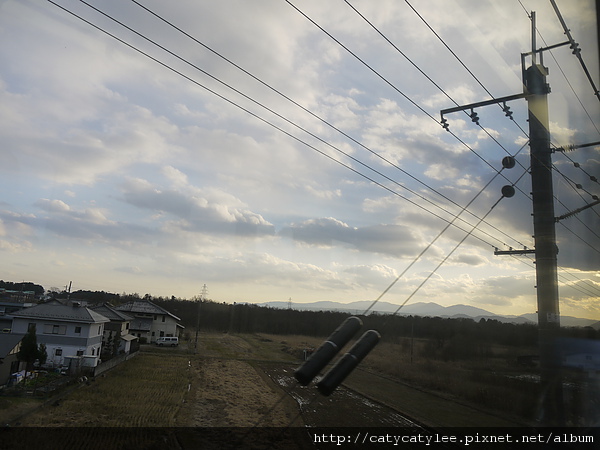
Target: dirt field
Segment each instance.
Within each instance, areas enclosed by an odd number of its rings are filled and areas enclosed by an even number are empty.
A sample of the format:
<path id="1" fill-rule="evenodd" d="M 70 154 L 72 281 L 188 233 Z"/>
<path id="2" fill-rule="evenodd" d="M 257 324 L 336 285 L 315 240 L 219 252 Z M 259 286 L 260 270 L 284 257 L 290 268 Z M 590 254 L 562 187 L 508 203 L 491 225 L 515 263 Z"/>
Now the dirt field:
<path id="1" fill-rule="evenodd" d="M 423 425 L 439 427 L 475 425 L 497 426 L 516 425 L 497 416 L 388 379 L 376 377 L 362 370 L 354 371 L 345 384 L 328 397 L 320 396 L 313 386 L 299 387 L 293 377 L 293 371 L 300 363 L 303 348 L 319 345 L 319 341 L 302 337 L 214 334 L 201 334 L 197 349 L 192 341 L 175 349 L 145 346 L 137 356 L 92 381 L 83 384 L 58 402 L 52 402 L 11 424 L 14 428 L 3 430 L 0 439 L 7 448 L 25 448 L 28 438 L 34 446 L 39 446 L 40 439 L 61 445 L 47 448 L 117 448 L 151 448 L 229 448 L 221 444 L 211 447 L 211 436 L 219 442 L 225 437 L 231 448 L 245 448 L 241 443 L 254 442 L 249 448 L 264 448 L 254 444 L 261 441 L 267 449 L 279 437 L 268 434 L 279 428 L 287 439 L 290 430 L 310 430 L 316 427 L 419 427 Z M 302 448 L 301 439 L 293 439 L 288 448 Z M 8 445 L 10 434 L 18 438 L 14 447 Z M 42 427 L 23 434 L 24 427 Z M 108 437 L 101 433 L 111 427 Z M 51 434 L 60 432 L 54 440 Z"/>

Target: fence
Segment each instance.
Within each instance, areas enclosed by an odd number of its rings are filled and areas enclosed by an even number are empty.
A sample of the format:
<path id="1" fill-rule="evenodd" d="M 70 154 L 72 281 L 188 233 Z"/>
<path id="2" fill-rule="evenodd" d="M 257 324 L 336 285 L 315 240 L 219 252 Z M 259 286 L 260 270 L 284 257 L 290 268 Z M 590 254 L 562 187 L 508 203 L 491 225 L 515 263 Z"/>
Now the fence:
<path id="1" fill-rule="evenodd" d="M 133 352 L 126 354 L 120 355 L 98 365 L 93 369 L 91 375 L 93 376 L 97 376 L 111 369 L 121 363 L 132 358 L 137 355 L 137 351 Z"/>

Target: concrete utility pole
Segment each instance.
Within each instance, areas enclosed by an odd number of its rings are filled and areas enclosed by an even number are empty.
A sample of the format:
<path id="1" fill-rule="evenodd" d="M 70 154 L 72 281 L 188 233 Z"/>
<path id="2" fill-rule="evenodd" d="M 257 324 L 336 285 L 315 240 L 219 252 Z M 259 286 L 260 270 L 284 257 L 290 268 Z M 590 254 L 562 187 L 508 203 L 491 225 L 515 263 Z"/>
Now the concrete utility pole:
<path id="1" fill-rule="evenodd" d="M 564 421 L 562 398 L 562 380 L 560 374 L 560 360 L 557 345 L 558 331 L 560 327 L 559 300 L 557 270 L 557 259 L 558 249 L 556 243 L 552 168 L 547 95 L 551 91 L 545 79 L 549 71 L 543 65 L 537 63 L 535 37 L 536 29 L 535 12 L 531 12 L 532 28 L 532 65 L 526 70 L 524 83 L 528 104 L 530 151 L 530 169 L 532 181 L 533 216 L 537 289 L 537 296 L 540 355 L 541 384 L 543 391 L 542 406 L 542 422 L 548 425 L 562 425 Z"/>
<path id="2" fill-rule="evenodd" d="M 441 125 L 447 130 L 449 126 L 443 114 L 471 109 L 471 119 L 477 124 L 479 119 L 473 108 L 494 104 L 504 104 L 503 108 L 508 118 L 512 114 L 505 102 L 523 98 L 528 101 L 528 111 L 530 150 L 530 171 L 532 182 L 533 220 L 535 250 L 522 250 L 496 251 L 495 254 L 522 254 L 535 253 L 537 292 L 537 306 L 539 333 L 540 367 L 542 397 L 541 401 L 542 409 L 538 418 L 542 425 L 555 426 L 564 425 L 562 382 L 557 339 L 560 323 L 557 266 L 558 249 L 556 243 L 553 188 L 548 106 L 547 94 L 551 91 L 546 81 L 548 69 L 543 66 L 543 52 L 560 46 L 573 44 L 569 41 L 544 48 L 536 48 L 536 19 L 535 12 L 531 12 L 531 33 L 532 51 L 521 55 L 524 93 L 447 109 L 441 111 Z M 531 56 L 532 65 L 525 70 L 525 60 L 526 56 Z M 514 167 L 514 158 L 507 157 L 513 161 L 503 162 L 505 168 Z M 514 192 L 503 188 L 503 192 Z"/>

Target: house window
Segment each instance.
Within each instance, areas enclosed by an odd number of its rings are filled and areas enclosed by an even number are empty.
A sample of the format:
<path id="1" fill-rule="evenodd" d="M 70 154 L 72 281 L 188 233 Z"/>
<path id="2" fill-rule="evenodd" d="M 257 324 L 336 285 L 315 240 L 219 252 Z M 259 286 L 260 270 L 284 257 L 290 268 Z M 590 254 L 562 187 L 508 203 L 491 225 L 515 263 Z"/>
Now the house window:
<path id="1" fill-rule="evenodd" d="M 129 330 L 130 325 L 128 321 L 126 324 L 126 330 Z"/>
<path id="2" fill-rule="evenodd" d="M 92 348 L 92 356 L 96 355 L 95 354 L 95 348 Z"/>
<path id="3" fill-rule="evenodd" d="M 152 334 L 153 338 L 155 336 L 155 332 L 153 330 Z"/>
<path id="4" fill-rule="evenodd" d="M 45 324 L 44 327 L 44 334 L 52 334 L 65 335 L 66 333 L 66 325 L 61 325 Z"/>
<path id="5" fill-rule="evenodd" d="M 162 316 L 162 322 L 166 322 L 165 321 L 166 316 Z"/>
<path id="6" fill-rule="evenodd" d="M 55 356 L 62 356 L 62 350 L 61 348 L 57 348 L 56 350 L 55 348 Z"/>
<path id="7" fill-rule="evenodd" d="M 164 331 L 160 331 L 160 337 L 164 337 L 165 334 Z"/>
<path id="8" fill-rule="evenodd" d="M 154 316 L 154 320 L 157 320 L 157 316 L 155 314 Z"/>
<path id="9" fill-rule="evenodd" d="M 81 326 L 76 326 L 75 329 L 75 334 L 81 334 Z"/>
<path id="10" fill-rule="evenodd" d="M 101 324 L 98 328 L 98 334 L 99 336 L 102 332 L 101 331 L 102 327 Z"/>
<path id="11" fill-rule="evenodd" d="M 78 356 L 83 356 L 84 352 L 83 350 L 78 350 L 76 354 Z"/>

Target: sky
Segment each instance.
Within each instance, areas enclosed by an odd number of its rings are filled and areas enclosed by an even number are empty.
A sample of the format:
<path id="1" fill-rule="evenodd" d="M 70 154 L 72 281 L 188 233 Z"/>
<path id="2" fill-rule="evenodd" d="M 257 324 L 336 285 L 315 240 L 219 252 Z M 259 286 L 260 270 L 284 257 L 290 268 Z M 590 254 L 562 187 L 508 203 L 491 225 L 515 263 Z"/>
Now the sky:
<path id="1" fill-rule="evenodd" d="M 479 126 L 461 111 L 446 115 L 451 133 L 439 126 L 441 109 L 522 93 L 521 54 L 532 50 L 530 11 L 536 11 L 537 47 L 565 42 L 566 37 L 550 2 L 539 0 L 316 1 L 242 0 L 160 2 L 156 0 L 53 1 L 0 0 L 0 278 L 8 281 L 33 281 L 47 288 L 95 290 L 193 298 L 207 285 L 208 298 L 221 302 L 316 301 L 347 302 L 376 299 L 400 276 L 381 300 L 401 305 L 404 301 L 471 305 L 502 315 L 536 312 L 534 256 L 494 256 L 494 249 L 534 248 L 526 100 L 508 101 L 514 120 L 507 118 L 499 105 L 478 107 Z M 590 208 L 557 224 L 560 306 L 563 315 L 600 319 L 600 207 Z M 600 104 L 576 57 L 566 45 L 543 53 L 548 70 L 550 131 L 553 147 L 599 142 Z M 600 177 L 600 146 L 553 153 L 556 217 L 589 204 L 600 189 L 590 176 Z M 589 0 L 556 1 L 596 85 L 600 84 L 594 2 Z M 517 155 L 515 168 L 501 170 L 506 155 Z M 515 197 L 502 198 L 501 187 L 515 184 Z"/>

